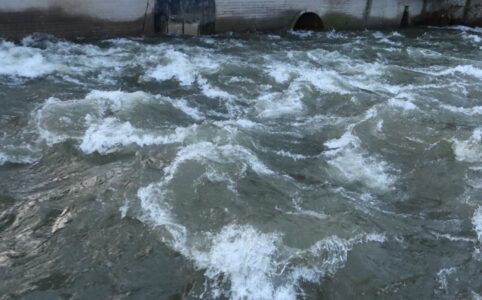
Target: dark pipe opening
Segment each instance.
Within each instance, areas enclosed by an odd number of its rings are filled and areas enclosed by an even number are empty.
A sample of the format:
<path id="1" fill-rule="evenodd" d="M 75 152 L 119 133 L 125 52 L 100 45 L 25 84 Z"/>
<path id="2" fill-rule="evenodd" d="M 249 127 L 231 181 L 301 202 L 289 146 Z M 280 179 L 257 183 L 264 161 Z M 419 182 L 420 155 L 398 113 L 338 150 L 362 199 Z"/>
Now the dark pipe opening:
<path id="1" fill-rule="evenodd" d="M 322 20 L 317 14 L 309 12 L 310 13 L 305 13 L 301 15 L 294 26 L 293 30 L 297 31 L 301 30 L 308 31 L 322 31 L 324 26 Z"/>

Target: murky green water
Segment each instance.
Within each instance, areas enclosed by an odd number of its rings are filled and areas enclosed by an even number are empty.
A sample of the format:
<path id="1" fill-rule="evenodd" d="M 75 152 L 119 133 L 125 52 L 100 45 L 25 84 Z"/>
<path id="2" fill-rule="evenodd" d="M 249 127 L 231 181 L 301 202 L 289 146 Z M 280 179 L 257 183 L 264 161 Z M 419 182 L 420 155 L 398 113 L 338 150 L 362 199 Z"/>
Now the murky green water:
<path id="1" fill-rule="evenodd" d="M 44 37 L 29 37 L 22 44 L 0 43 L 0 299 L 473 299 L 481 299 L 482 280 L 482 30 L 460 27 L 443 29 L 428 28 L 399 32 L 328 32 L 317 34 L 259 35 L 153 39 L 122 39 L 75 43 Z"/>

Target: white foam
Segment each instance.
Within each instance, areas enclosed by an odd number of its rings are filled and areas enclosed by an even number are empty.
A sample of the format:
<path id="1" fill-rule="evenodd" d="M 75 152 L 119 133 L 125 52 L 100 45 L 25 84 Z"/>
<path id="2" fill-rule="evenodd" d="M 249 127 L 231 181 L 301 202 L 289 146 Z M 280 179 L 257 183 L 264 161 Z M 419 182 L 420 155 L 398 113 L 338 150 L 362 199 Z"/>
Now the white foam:
<path id="1" fill-rule="evenodd" d="M 166 100 L 172 104 L 173 106 L 192 118 L 197 121 L 199 121 L 205 119 L 205 118 L 202 112 L 200 112 L 197 108 L 190 106 L 186 100 L 180 99 L 175 100 L 175 99 L 170 98 L 166 98 Z"/>
<path id="2" fill-rule="evenodd" d="M 278 83 L 284 83 L 288 81 L 292 76 L 293 68 L 290 68 L 288 65 L 279 63 L 268 67 L 268 74 Z"/>
<path id="3" fill-rule="evenodd" d="M 392 67 L 383 62 L 385 60 L 382 56 L 379 61 L 369 63 L 363 60 L 357 60 L 336 51 L 329 51 L 321 49 L 318 49 L 305 52 L 295 51 L 288 52 L 287 57 L 285 61 L 274 60 L 267 56 L 268 64 L 265 72 L 279 84 L 294 83 L 304 84 L 306 86 L 313 87 L 321 92 L 345 95 L 349 94 L 358 89 L 387 93 L 395 95 L 400 94 L 407 86 L 389 85 L 383 77 Z M 327 66 L 326 68 L 319 67 L 320 65 Z M 309 61 L 305 60 L 307 55 Z"/>
<path id="4" fill-rule="evenodd" d="M 167 182 L 173 179 L 180 166 L 187 161 L 219 161 L 235 163 L 236 162 L 242 161 L 250 167 L 255 172 L 262 175 L 271 175 L 276 174 L 271 170 L 258 159 L 256 155 L 246 148 L 239 145 L 234 145 L 230 144 L 218 146 L 210 142 L 199 142 L 201 143 L 192 144 L 185 147 L 179 151 L 175 160 L 165 169 Z"/>
<path id="5" fill-rule="evenodd" d="M 212 299 L 225 295 L 233 299 L 273 299 L 276 292 L 270 277 L 277 269 L 274 258 L 281 240 L 280 236 L 276 234 L 264 234 L 249 226 L 230 225 L 226 226 L 216 235 L 209 234 L 203 237 L 208 241 L 209 248 L 205 249 L 204 245 L 201 250 L 195 245 L 189 246 L 186 239 L 186 232 L 184 227 L 175 223 L 173 217 L 170 213 L 166 197 L 166 187 L 165 183 L 158 186 L 154 184 L 139 190 L 138 196 L 141 200 L 141 205 L 146 215 L 158 226 L 165 226 L 169 231 L 172 237 L 167 243 L 188 258 L 192 259 L 197 266 L 206 270 L 205 275 L 210 281 L 210 288 L 209 294 Z M 230 290 L 224 290 L 223 281 L 219 280 L 225 276 L 230 282 Z"/>
<path id="6" fill-rule="evenodd" d="M 88 111 L 91 113 L 95 111 L 98 115 L 103 115 L 106 113 L 116 113 L 122 111 L 130 110 L 134 105 L 142 103 L 155 98 L 155 96 L 139 91 L 130 93 L 121 91 L 107 91 L 93 90 L 86 95 L 84 99 L 63 100 L 52 98 L 47 99 L 39 110 L 40 114 L 50 111 L 57 110 L 65 113 L 65 111 L 80 112 Z"/>
<path id="7" fill-rule="evenodd" d="M 39 157 L 35 157 L 31 155 L 18 154 L 12 153 L 6 153 L 0 150 L 0 166 L 2 166 L 9 163 L 18 164 L 31 164 L 37 161 Z"/>
<path id="8" fill-rule="evenodd" d="M 277 92 L 265 94 L 257 99 L 255 107 L 258 112 L 258 116 L 262 118 L 274 118 L 279 117 L 284 115 L 297 114 L 303 111 L 304 105 L 302 100 L 303 94 L 301 90 L 302 86 L 297 83 L 293 83 L 289 86 L 288 90 L 283 93 Z"/>
<path id="9" fill-rule="evenodd" d="M 437 281 L 439 284 L 439 289 L 446 290 L 448 289 L 448 277 L 456 272 L 457 270 L 457 269 L 453 267 L 451 268 L 445 268 L 440 270 L 437 274 Z"/>
<path id="10" fill-rule="evenodd" d="M 389 105 L 393 107 L 401 108 L 406 111 L 414 110 L 417 109 L 417 106 L 413 103 L 409 101 L 402 100 L 394 98 L 390 99 L 389 100 Z"/>
<path id="11" fill-rule="evenodd" d="M 188 54 L 182 52 L 171 48 L 164 48 L 160 54 L 168 61 L 163 64 L 158 64 L 155 68 L 151 68 L 147 71 L 144 79 L 153 79 L 159 81 L 164 81 L 174 79 L 178 81 L 183 86 L 190 86 L 194 84 L 199 74 L 206 72 L 213 72 L 219 68 L 219 64 L 205 54 L 206 55 L 188 56 Z"/>
<path id="12" fill-rule="evenodd" d="M 334 29 L 333 29 L 326 33 L 327 38 L 332 39 L 344 39 L 348 37 L 343 33 L 341 32 L 338 32 Z"/>
<path id="13" fill-rule="evenodd" d="M 376 38 L 378 41 L 379 42 L 390 45 L 395 46 L 401 46 L 402 44 L 398 42 L 395 42 L 389 39 L 392 37 L 398 37 L 402 36 L 400 34 L 395 32 L 389 35 L 385 35 L 384 33 L 377 31 L 372 34 L 374 38 Z"/>
<path id="14" fill-rule="evenodd" d="M 232 299 L 297 299 L 300 281 L 316 281 L 325 276 L 330 276 L 343 267 L 353 244 L 369 242 L 384 242 L 384 236 L 376 233 L 358 236 L 347 241 L 334 236 L 321 240 L 306 250 L 286 248 L 282 242 L 282 234 L 273 232 L 264 233 L 250 225 L 227 224 L 215 233 L 189 232 L 183 224 L 178 224 L 175 216 L 172 212 L 172 194 L 170 188 L 184 164 L 190 161 L 201 162 L 206 168 L 204 176 L 213 182 L 225 182 L 232 191 L 236 194 L 236 180 L 226 173 L 217 171 L 216 165 L 229 163 L 237 166 L 236 176 L 242 176 L 248 166 L 257 173 L 264 176 L 271 176 L 275 173 L 266 166 L 249 150 L 239 145 L 218 145 L 208 142 L 202 142 L 182 147 L 171 163 L 164 168 L 164 174 L 161 181 L 140 189 L 137 195 L 140 200 L 143 213 L 142 220 L 156 226 L 161 226 L 168 230 L 168 235 L 163 235 L 163 240 L 172 248 L 193 261 L 196 266 L 205 270 L 205 276 L 209 279 L 204 297 L 212 298 L 225 297 Z M 326 215 L 310 211 L 303 211 L 299 213 L 324 220 Z"/>
<path id="15" fill-rule="evenodd" d="M 163 236 L 162 239 L 166 244 L 187 257 L 190 256 L 186 245 L 187 237 L 187 229 L 182 225 L 175 222 L 175 217 L 171 214 L 170 207 L 166 194 L 166 190 L 162 183 L 160 184 L 151 184 L 138 190 L 137 194 L 143 213 L 141 217 L 141 221 L 158 226 L 164 226 L 172 236 L 168 237 Z"/>
<path id="16" fill-rule="evenodd" d="M 254 122 L 248 119 L 241 118 L 239 119 L 231 119 L 224 121 L 217 121 L 212 123 L 214 124 L 220 128 L 222 128 L 226 129 L 229 127 L 233 127 L 239 128 L 250 129 L 269 130 L 263 124 Z"/>
<path id="17" fill-rule="evenodd" d="M 291 215 L 306 216 L 314 218 L 320 220 L 325 220 L 329 217 L 324 213 L 316 212 L 317 211 L 298 209 L 300 210 L 298 210 L 294 212 L 288 212 L 285 214 Z"/>
<path id="18" fill-rule="evenodd" d="M 321 271 L 321 276 L 331 275 L 335 273 L 338 269 L 342 268 L 346 262 L 348 257 L 348 253 L 352 248 L 353 244 L 352 241 L 341 239 L 337 236 L 333 236 L 319 241 L 312 246 L 308 249 L 309 257 L 314 261 L 311 263 L 315 263 L 318 270 Z M 317 257 L 322 257 L 326 255 L 326 259 L 318 261 Z"/>
<path id="19" fill-rule="evenodd" d="M 238 196 L 237 188 L 237 184 L 236 183 L 227 173 L 218 171 L 216 168 L 211 167 L 204 173 L 203 177 L 210 181 L 211 182 L 219 183 L 223 183 L 233 195 Z M 193 184 L 196 185 L 197 183 Z"/>
<path id="20" fill-rule="evenodd" d="M 78 101 L 91 102 L 96 102 L 100 109 L 101 113 L 105 113 L 106 109 L 112 112 L 118 112 L 124 110 L 129 110 L 132 106 L 136 104 L 143 103 L 147 100 L 152 99 L 154 96 L 144 92 L 140 91 L 130 93 L 121 91 L 107 91 L 93 90 L 86 95 L 85 99 L 84 99 Z"/>
<path id="21" fill-rule="evenodd" d="M 19 77 L 34 78 L 44 76 L 53 73 L 58 67 L 53 63 L 48 61 L 43 54 L 43 50 L 28 47 L 18 46 L 10 42 L 0 41 L 0 75 L 3 75 Z"/>
<path id="22" fill-rule="evenodd" d="M 141 200 L 141 205 L 143 209 L 144 213 L 149 220 L 155 224 L 160 226 L 174 224 L 173 218 L 164 200 L 165 191 L 159 188 L 159 186 L 155 184 L 151 184 L 151 185 L 138 189 L 137 197 Z"/>
<path id="23" fill-rule="evenodd" d="M 361 142 L 358 137 L 354 136 L 351 131 L 347 131 L 343 136 L 338 139 L 329 140 L 324 145 L 330 149 L 324 154 L 328 159 L 328 163 L 336 174 L 340 175 L 343 179 L 352 182 L 359 182 L 370 188 L 382 191 L 390 190 L 396 182 L 396 177 L 389 173 L 390 166 L 385 162 L 374 157 L 374 156 L 364 152 L 361 148 Z"/>
<path id="24" fill-rule="evenodd" d="M 94 90 L 87 94 L 84 99 L 64 100 L 53 98 L 47 99 L 40 109 L 35 112 L 34 117 L 37 129 L 41 139 L 49 145 L 57 144 L 69 139 L 80 139 L 85 133 L 88 126 L 94 123 L 99 123 L 105 117 L 109 115 L 131 110 L 135 105 L 156 99 L 156 97 L 143 92 L 138 92 L 128 93 L 120 91 L 100 91 Z"/>
<path id="25" fill-rule="evenodd" d="M 414 99 L 413 95 L 408 93 L 401 93 L 394 97 L 389 99 L 388 104 L 393 107 L 402 109 L 405 111 L 409 111 L 418 109 L 418 107 L 413 103 Z"/>
<path id="26" fill-rule="evenodd" d="M 138 194 L 144 214 L 142 220 L 168 230 L 169 235 L 163 235 L 163 240 L 172 248 L 193 261 L 196 266 L 204 270 L 208 280 L 205 291 L 200 297 L 214 299 L 224 297 L 237 300 L 246 299 L 276 299 L 295 300 L 299 295 L 299 282 L 304 281 L 316 282 L 325 276 L 331 276 L 345 265 L 348 255 L 354 244 L 370 242 L 384 243 L 385 235 L 375 233 L 360 235 L 348 240 L 332 236 L 319 241 L 306 250 L 284 247 L 282 240 L 282 234 L 273 232 L 262 232 L 250 225 L 228 224 L 215 233 L 189 232 L 183 224 L 177 224 L 176 216 L 172 214 L 171 184 L 182 166 L 189 161 L 197 161 L 206 166 L 205 176 L 211 181 L 224 182 L 234 187 L 230 188 L 236 193 L 235 182 L 228 174 L 217 172 L 214 168 L 219 163 L 230 163 L 238 165 L 237 177 L 242 175 L 246 167 L 238 166 L 240 162 L 249 166 L 256 172 L 265 176 L 274 174 L 248 150 L 238 145 L 216 145 L 207 141 L 183 147 L 169 165 L 165 167 L 161 182 L 139 189 Z M 299 212 L 320 219 L 327 218 L 324 214 L 308 211 Z"/>
<path id="27" fill-rule="evenodd" d="M 474 243 L 477 241 L 476 239 L 464 237 L 456 236 L 449 234 L 442 234 L 434 232 L 432 232 L 437 239 L 446 239 L 453 242 L 461 242 Z"/>
<path id="28" fill-rule="evenodd" d="M 465 32 L 467 32 L 482 33 L 482 28 L 478 27 L 472 27 L 460 25 L 456 25 L 456 26 L 443 27 L 443 29 L 448 29 L 457 30 Z"/>
<path id="29" fill-rule="evenodd" d="M 319 90 L 329 93 L 343 94 L 347 94 L 350 92 L 344 88 L 341 83 L 345 81 L 337 72 L 330 70 L 309 69 L 305 69 L 300 71 L 301 72 L 299 80 L 302 81 L 309 82 Z"/>
<path id="30" fill-rule="evenodd" d="M 406 50 L 410 56 L 419 55 L 423 57 L 435 58 L 439 58 L 443 56 L 443 54 L 439 52 L 430 49 L 418 48 L 412 47 L 408 47 Z"/>
<path id="31" fill-rule="evenodd" d="M 57 120 L 49 117 L 56 114 L 49 110 L 55 110 L 55 106 L 56 107 L 64 105 L 59 99 L 54 98 L 50 98 L 46 100 L 46 101 L 38 111 L 34 113 L 34 118 L 40 139 L 44 141 L 51 146 L 55 144 L 60 143 L 68 139 L 69 135 L 65 134 L 65 128 L 62 128 L 63 133 L 59 128 L 54 128 L 54 124 L 53 126 L 52 123 L 62 122 L 62 118 L 57 116 Z M 67 122 L 71 123 L 71 119 Z"/>
<path id="32" fill-rule="evenodd" d="M 362 72 L 370 77 L 382 76 L 385 72 L 387 68 L 387 66 L 377 62 L 373 63 L 368 63 L 364 62 L 362 63 L 354 64 L 352 67 L 354 72 L 360 72 L 360 70 L 364 70 Z M 349 67 L 352 64 L 348 64 Z"/>
<path id="33" fill-rule="evenodd" d="M 298 84 L 304 84 L 308 83 L 320 91 L 328 93 L 346 94 L 350 91 L 346 90 L 341 83 L 345 81 L 335 70 L 327 70 L 316 68 L 308 64 L 300 65 L 295 65 L 283 62 L 273 62 L 268 68 L 267 73 L 278 83 L 294 82 Z"/>
<path id="34" fill-rule="evenodd" d="M 310 157 L 308 157 L 304 155 L 299 154 L 295 154 L 285 150 L 278 150 L 280 151 L 275 151 L 276 154 L 281 156 L 284 157 L 290 158 L 296 161 L 308 159 Z"/>
<path id="35" fill-rule="evenodd" d="M 365 238 L 367 242 L 373 242 L 384 243 L 386 240 L 386 235 L 384 234 L 374 233 L 370 233 L 368 234 L 367 234 L 366 238 Z"/>
<path id="36" fill-rule="evenodd" d="M 201 88 L 203 94 L 208 97 L 216 99 L 217 98 L 227 100 L 234 100 L 236 97 L 232 95 L 227 92 L 220 89 L 209 84 L 207 80 L 205 79 L 200 76 L 196 79 L 198 83 Z"/>
<path id="37" fill-rule="evenodd" d="M 192 85 L 195 81 L 197 75 L 196 70 L 194 66 L 189 59 L 187 55 L 181 52 L 172 49 L 166 51 L 165 56 L 169 61 L 168 63 L 163 65 L 159 65 L 155 68 L 147 72 L 146 76 L 153 79 L 160 81 L 164 81 L 172 79 L 177 79 L 181 85 L 186 86 Z"/>
<path id="38" fill-rule="evenodd" d="M 164 241 L 174 249 L 193 261 L 196 266 L 205 270 L 205 275 L 208 280 L 205 292 L 200 296 L 214 299 L 224 297 L 237 300 L 248 299 L 270 300 L 274 299 L 293 300 L 297 299 L 300 281 L 316 282 L 325 276 L 330 276 L 334 274 L 345 265 L 348 255 L 354 244 L 369 242 L 385 242 L 384 235 L 374 233 L 367 235 L 361 235 L 349 240 L 345 240 L 334 236 L 321 240 L 306 250 L 292 249 L 284 246 L 282 242 L 282 235 L 278 233 L 264 233 L 249 225 L 228 224 L 216 233 L 193 233 L 195 240 L 188 239 L 191 235 L 182 224 L 177 224 L 175 218 L 170 212 L 169 195 L 169 180 L 167 175 L 160 184 L 152 184 L 145 188 L 141 188 L 138 193 L 147 222 L 166 228 L 169 232 L 169 237 L 163 236 Z M 177 168 L 171 167 L 165 172 L 169 174 Z"/>
<path id="39" fill-rule="evenodd" d="M 252 79 L 245 77 L 237 76 L 233 76 L 226 82 L 232 84 L 244 83 L 257 84 Z"/>
<path id="40" fill-rule="evenodd" d="M 472 296 L 472 300 L 482 300 L 482 296 L 477 293 L 473 291 L 471 292 Z"/>
<path id="41" fill-rule="evenodd" d="M 232 299 L 250 299 L 269 300 L 274 299 L 278 294 L 270 278 L 277 268 L 274 258 L 278 249 L 281 240 L 279 236 L 275 234 L 264 234 L 249 226 L 228 225 L 218 234 L 212 239 L 212 247 L 206 252 L 194 252 L 194 258 L 198 266 L 206 270 L 205 274 L 214 284 L 211 292 L 215 298 L 225 294 L 222 286 L 215 284 L 217 280 L 224 276 L 228 277 L 230 281 L 230 289 L 228 296 Z"/>
<path id="42" fill-rule="evenodd" d="M 178 100 L 149 94 L 142 92 L 103 91 L 93 90 L 82 99 L 74 100 L 64 100 L 49 98 L 35 114 L 36 126 L 41 139 L 49 145 L 57 144 L 69 139 L 80 140 L 81 144 L 81 150 L 88 154 L 95 152 L 106 154 L 115 151 L 118 147 L 130 145 L 144 146 L 177 143 L 182 141 L 186 136 L 196 130 L 195 126 L 166 130 L 159 132 L 151 132 L 135 128 L 128 122 L 121 122 L 114 117 L 119 114 L 129 113 L 135 106 L 146 103 L 168 103 L 195 120 L 201 120 L 205 117 L 200 111 L 192 107 L 183 99 Z"/>
<path id="43" fill-rule="evenodd" d="M 292 30 L 291 30 L 287 32 L 291 35 L 296 36 L 300 38 L 306 38 L 310 37 L 314 35 L 314 32 L 312 31 Z"/>
<path id="44" fill-rule="evenodd" d="M 319 241 L 306 250 L 297 250 L 288 255 L 289 259 L 283 263 L 279 263 L 284 253 L 289 250 L 283 246 L 281 236 L 273 233 L 262 233 L 251 226 L 228 225 L 212 239 L 212 248 L 206 252 L 193 251 L 193 258 L 199 267 L 206 269 L 205 275 L 211 280 L 213 290 L 211 292 L 214 299 L 223 295 L 235 300 L 248 299 L 270 300 L 274 299 L 293 300 L 297 299 L 300 281 L 316 282 L 323 277 L 332 275 L 345 265 L 349 254 L 354 244 L 365 242 L 363 237 L 357 237 L 347 240 L 332 236 Z M 230 290 L 226 291 L 222 285 L 218 284 L 226 275 L 230 281 Z M 291 266 L 290 259 L 304 261 L 302 265 Z"/>
<path id="45" fill-rule="evenodd" d="M 465 34 L 462 35 L 463 38 L 477 44 L 482 42 L 482 38 L 478 35 L 465 33 Z"/>
<path id="46" fill-rule="evenodd" d="M 450 105 L 445 104 L 441 104 L 440 107 L 452 112 L 464 114 L 469 116 L 482 115 L 482 106 L 476 106 L 468 108 L 462 107 L 458 107 Z"/>
<path id="47" fill-rule="evenodd" d="M 383 132 L 384 124 L 384 120 L 379 120 L 381 121 L 378 121 L 376 126 L 376 130 L 378 133 L 382 133 Z"/>
<path id="48" fill-rule="evenodd" d="M 475 212 L 472 218 L 472 222 L 474 227 L 475 232 L 477 233 L 477 237 L 480 242 L 482 242 L 482 206 L 479 206 L 477 210 Z"/>
<path id="49" fill-rule="evenodd" d="M 41 52 L 46 61 L 54 65 L 55 69 L 55 74 L 61 76 L 63 80 L 80 85 L 86 86 L 93 82 L 97 82 L 109 84 L 115 84 L 120 76 L 124 75 L 126 68 L 133 66 L 140 65 L 144 68 L 143 54 L 141 49 L 135 49 L 141 53 L 132 56 L 129 52 L 134 50 L 136 42 L 125 39 L 112 40 L 110 47 L 102 47 L 86 43 L 82 44 L 64 41 L 43 41 L 40 43 L 46 47 Z M 22 44 L 26 46 L 33 46 L 38 40 L 34 37 L 23 39 Z M 143 49 L 148 47 L 144 45 Z"/>
<path id="50" fill-rule="evenodd" d="M 445 69 L 439 71 L 425 70 L 417 70 L 420 72 L 431 75 L 435 76 L 439 76 L 456 75 L 456 74 L 463 75 L 468 75 L 476 78 L 477 79 L 481 79 L 482 77 L 482 69 L 475 67 L 472 65 L 458 65 L 458 66 L 450 68 L 443 68 Z"/>
<path id="51" fill-rule="evenodd" d="M 94 124 L 89 127 L 81 140 L 80 148 L 84 153 L 89 154 L 96 152 L 103 154 L 108 154 L 114 152 L 121 146 L 136 145 L 142 147 L 152 145 L 157 145 L 179 143 L 183 141 L 197 126 L 196 125 L 186 128 L 176 128 L 173 133 L 170 133 L 162 135 L 152 133 L 133 127 L 130 122 L 121 122 L 115 118 L 106 118 L 99 124 Z"/>
<path id="52" fill-rule="evenodd" d="M 249 129 L 256 128 L 264 128 L 264 126 L 263 125 L 252 121 L 247 119 L 238 119 L 234 121 L 234 124 L 243 128 Z M 232 124 L 232 121 L 228 121 L 226 122 Z"/>
<path id="53" fill-rule="evenodd" d="M 471 163 L 480 162 L 482 159 L 482 150 L 481 146 L 482 136 L 482 129 L 477 127 L 474 131 L 471 137 L 467 140 L 463 140 L 453 139 L 453 145 L 452 147 L 456 156 L 456 159 L 460 161 L 471 162 Z"/>
<path id="54" fill-rule="evenodd" d="M 0 152 L 0 165 L 4 165 L 5 163 L 9 162 L 9 157 L 5 154 Z"/>
<path id="55" fill-rule="evenodd" d="M 313 281 L 323 277 L 335 274 L 339 269 L 343 268 L 347 260 L 349 252 L 351 251 L 354 245 L 370 242 L 383 243 L 385 242 L 385 234 L 372 233 L 370 234 L 361 234 L 349 239 L 343 239 L 336 236 L 332 236 L 324 239 L 317 242 L 306 251 L 303 256 L 307 261 L 308 268 L 315 272 L 316 276 L 309 276 L 303 279 L 310 281 Z M 324 259 L 320 260 L 318 259 L 322 256 Z M 310 274 L 311 272 L 306 273 Z"/>

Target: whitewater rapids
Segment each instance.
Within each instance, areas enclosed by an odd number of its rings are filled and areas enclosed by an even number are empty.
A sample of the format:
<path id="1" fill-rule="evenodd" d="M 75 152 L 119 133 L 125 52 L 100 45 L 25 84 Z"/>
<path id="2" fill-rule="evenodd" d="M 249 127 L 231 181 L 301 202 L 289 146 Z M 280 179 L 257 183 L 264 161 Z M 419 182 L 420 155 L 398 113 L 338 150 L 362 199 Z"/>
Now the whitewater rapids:
<path id="1" fill-rule="evenodd" d="M 30 36 L 18 44 L 0 40 L 0 248 L 0 299 L 284 299 L 481 299 L 482 289 L 482 30 L 475 27 L 420 28 L 399 32 L 362 31 L 358 32 L 290 33 L 286 35 L 227 35 L 195 38 L 121 39 L 70 42 L 47 36 Z"/>

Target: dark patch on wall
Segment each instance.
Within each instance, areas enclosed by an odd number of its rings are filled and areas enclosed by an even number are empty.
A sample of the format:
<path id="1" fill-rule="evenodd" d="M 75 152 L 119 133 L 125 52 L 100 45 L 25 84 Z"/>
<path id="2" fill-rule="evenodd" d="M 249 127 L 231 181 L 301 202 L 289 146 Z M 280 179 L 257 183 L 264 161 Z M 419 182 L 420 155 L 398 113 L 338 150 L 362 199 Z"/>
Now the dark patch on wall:
<path id="1" fill-rule="evenodd" d="M 438 10 L 440 11 L 432 12 L 427 12 L 424 14 L 419 18 L 415 20 L 414 21 L 415 24 L 420 25 L 428 25 L 445 26 L 449 25 L 453 22 L 452 21 L 447 11 L 445 10 Z"/>
<path id="2" fill-rule="evenodd" d="M 155 32 L 163 34 L 169 33 L 169 24 L 175 23 L 176 24 L 186 24 L 199 23 L 199 34 L 211 34 L 215 32 L 215 0 L 156 0 L 156 3 L 154 17 L 154 26 Z"/>
<path id="3" fill-rule="evenodd" d="M 466 5 L 464 11 L 464 22 L 466 25 L 475 26 L 482 26 L 482 1 L 467 0 Z"/>
<path id="4" fill-rule="evenodd" d="M 356 30 L 362 28 L 366 28 L 367 26 L 366 21 L 361 15 L 360 18 L 354 17 L 349 14 L 345 14 L 337 12 L 327 13 L 322 16 L 325 29 L 339 29 Z M 369 18 L 370 28 L 377 27 L 377 19 Z M 392 25 L 386 25 L 389 26 L 394 26 Z"/>
<path id="5" fill-rule="evenodd" d="M 470 10 L 472 6 L 472 1 L 470 0 L 466 0 L 466 2 L 464 7 L 463 18 L 464 22 L 468 21 L 468 18 Z"/>
<path id="6" fill-rule="evenodd" d="M 303 13 L 305 14 L 301 15 L 295 24 L 293 30 L 297 31 L 298 30 L 323 31 L 324 27 L 323 23 L 321 19 L 317 14 L 313 13 Z"/>
<path id="7" fill-rule="evenodd" d="M 410 19 L 409 6 L 405 6 L 400 25 L 401 28 L 405 28 L 409 26 L 410 24 Z"/>
<path id="8" fill-rule="evenodd" d="M 364 11 L 363 18 L 367 27 L 369 20 L 371 12 L 373 1 L 374 0 L 367 0 L 365 9 Z"/>
<path id="9" fill-rule="evenodd" d="M 459 24 L 464 24 L 465 17 L 464 16 L 466 12 L 467 8 L 467 2 L 461 1 L 457 4 L 435 0 L 424 0 L 422 14 L 418 17 L 413 20 L 414 25 L 428 25 L 443 26 Z"/>
<path id="10" fill-rule="evenodd" d="M 423 2 L 422 15 L 426 14 L 428 5 L 428 0 L 423 0 Z"/>

